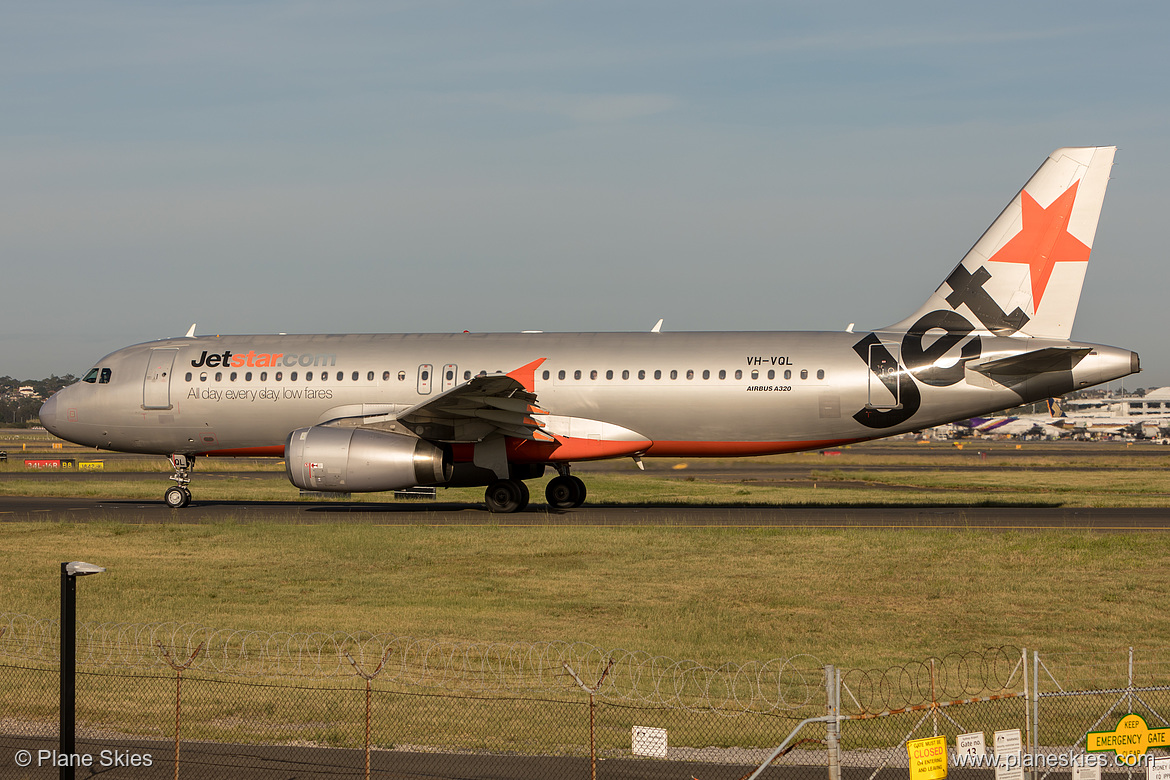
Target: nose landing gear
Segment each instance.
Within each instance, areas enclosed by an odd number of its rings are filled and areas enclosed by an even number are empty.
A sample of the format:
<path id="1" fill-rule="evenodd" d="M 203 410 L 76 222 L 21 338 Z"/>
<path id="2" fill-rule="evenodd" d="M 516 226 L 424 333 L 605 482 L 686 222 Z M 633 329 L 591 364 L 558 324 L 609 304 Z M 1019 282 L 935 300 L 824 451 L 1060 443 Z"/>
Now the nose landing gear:
<path id="1" fill-rule="evenodd" d="M 175 474 L 169 478 L 178 484 L 167 489 L 164 494 L 164 501 L 168 507 L 174 509 L 185 508 L 191 501 L 192 495 L 187 487 L 191 480 L 190 472 L 194 467 L 194 461 L 185 454 L 174 453 L 169 458 L 175 470 Z"/>

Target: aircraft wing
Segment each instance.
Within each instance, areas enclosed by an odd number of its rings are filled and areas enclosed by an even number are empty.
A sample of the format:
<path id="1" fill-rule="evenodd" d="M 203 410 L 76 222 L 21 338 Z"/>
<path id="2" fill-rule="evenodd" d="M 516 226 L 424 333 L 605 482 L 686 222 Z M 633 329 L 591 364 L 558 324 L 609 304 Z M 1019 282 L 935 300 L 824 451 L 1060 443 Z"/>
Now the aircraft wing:
<path id="1" fill-rule="evenodd" d="M 394 420 L 424 439 L 448 442 L 479 442 L 494 434 L 536 441 L 552 442 L 555 438 L 541 430 L 546 426 L 536 417 L 549 414 L 537 405 L 537 397 L 531 390 L 535 368 L 544 362 L 543 358 L 510 373 L 478 376 L 396 414 Z"/>

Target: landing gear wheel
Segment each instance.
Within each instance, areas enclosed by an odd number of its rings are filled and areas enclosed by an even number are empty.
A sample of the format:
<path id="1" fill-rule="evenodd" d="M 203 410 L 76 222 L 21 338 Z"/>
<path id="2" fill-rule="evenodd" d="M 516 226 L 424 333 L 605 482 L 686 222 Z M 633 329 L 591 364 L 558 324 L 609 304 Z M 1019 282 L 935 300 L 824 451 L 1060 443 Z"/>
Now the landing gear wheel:
<path id="1" fill-rule="evenodd" d="M 172 486 L 165 491 L 164 500 L 167 506 L 173 509 L 184 508 L 190 501 L 191 497 L 189 492 L 183 488 L 178 486 Z"/>
<path id="2" fill-rule="evenodd" d="M 585 502 L 586 488 L 582 480 L 573 476 L 564 475 L 553 478 L 546 487 L 546 501 L 552 507 L 558 509 L 565 509 L 579 507 Z"/>
<path id="3" fill-rule="evenodd" d="M 575 501 L 572 505 L 573 508 L 580 507 L 585 502 L 587 494 L 587 489 L 585 483 L 580 479 L 574 476 L 570 477 L 575 483 L 577 485 L 578 491 Z"/>
<path id="4" fill-rule="evenodd" d="M 530 496 L 527 486 L 521 480 L 505 479 L 494 482 L 485 490 L 485 501 L 489 510 L 493 513 L 513 513 L 523 510 L 528 504 Z"/>

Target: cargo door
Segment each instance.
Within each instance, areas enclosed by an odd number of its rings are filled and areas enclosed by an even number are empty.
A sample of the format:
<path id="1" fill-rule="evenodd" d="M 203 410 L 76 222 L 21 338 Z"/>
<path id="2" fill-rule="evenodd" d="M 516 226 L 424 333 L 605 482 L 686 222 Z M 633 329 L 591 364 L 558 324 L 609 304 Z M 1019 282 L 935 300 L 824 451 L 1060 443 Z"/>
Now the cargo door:
<path id="1" fill-rule="evenodd" d="M 150 357 L 143 385 L 143 409 L 171 409 L 170 391 L 171 375 L 178 348 L 159 348 L 151 350 Z"/>

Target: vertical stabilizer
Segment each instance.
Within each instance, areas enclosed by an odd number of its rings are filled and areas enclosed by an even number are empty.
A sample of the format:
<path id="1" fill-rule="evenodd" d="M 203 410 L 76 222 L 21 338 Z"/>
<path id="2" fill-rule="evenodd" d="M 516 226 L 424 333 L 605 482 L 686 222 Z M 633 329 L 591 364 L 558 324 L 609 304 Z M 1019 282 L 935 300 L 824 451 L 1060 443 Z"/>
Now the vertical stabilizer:
<path id="1" fill-rule="evenodd" d="M 949 309 L 966 318 L 977 327 L 999 334 L 1061 339 L 1070 337 L 1116 147 L 1069 147 L 1054 151 L 918 312 L 889 330 L 907 330 L 926 313 Z"/>

